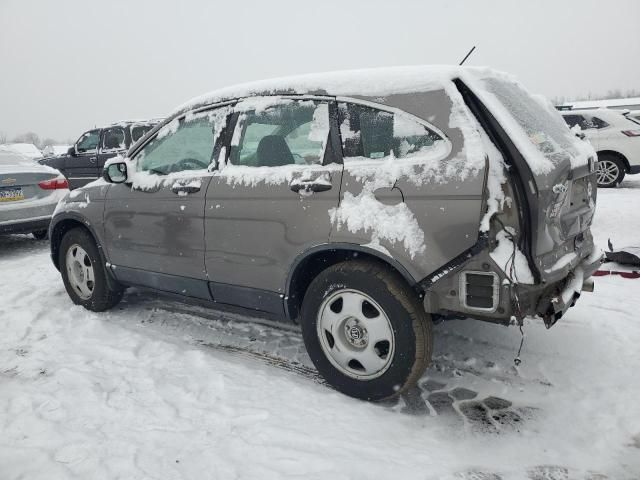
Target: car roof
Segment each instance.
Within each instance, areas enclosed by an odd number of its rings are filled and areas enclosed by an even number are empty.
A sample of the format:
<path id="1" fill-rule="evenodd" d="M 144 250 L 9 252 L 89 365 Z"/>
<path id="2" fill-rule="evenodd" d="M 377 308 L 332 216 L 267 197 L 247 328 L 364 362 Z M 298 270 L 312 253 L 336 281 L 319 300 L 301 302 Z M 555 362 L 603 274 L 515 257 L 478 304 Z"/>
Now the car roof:
<path id="1" fill-rule="evenodd" d="M 161 122 L 165 118 L 154 118 L 150 119 L 130 120 L 123 120 L 115 122 L 105 125 L 101 127 L 96 127 L 93 129 L 102 129 L 114 127 L 124 127 L 136 125 L 149 125 L 153 126 Z"/>
<path id="2" fill-rule="evenodd" d="M 366 96 L 371 97 L 420 92 L 442 89 L 453 79 L 467 75 L 485 76 L 508 75 L 501 72 L 497 72 L 485 67 L 464 67 L 448 65 L 426 65 L 422 66 L 393 67 L 327 72 L 276 78 L 240 84 L 219 89 L 194 98 L 179 106 L 169 117 L 200 107 L 246 97 L 269 95 L 315 95 L 338 96 Z"/>

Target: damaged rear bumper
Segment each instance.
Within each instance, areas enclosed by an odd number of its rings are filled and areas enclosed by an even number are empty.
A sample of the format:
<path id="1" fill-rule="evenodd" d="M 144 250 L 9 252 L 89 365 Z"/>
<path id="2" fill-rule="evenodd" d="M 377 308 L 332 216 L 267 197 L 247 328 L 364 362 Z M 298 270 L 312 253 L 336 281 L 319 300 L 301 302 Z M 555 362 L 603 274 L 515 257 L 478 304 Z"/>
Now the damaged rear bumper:
<path id="1" fill-rule="evenodd" d="M 543 319 L 546 327 L 549 328 L 555 324 L 566 312 L 569 308 L 573 306 L 583 291 L 593 292 L 594 288 L 594 283 L 591 277 L 601 264 L 603 257 L 600 252 L 596 252 L 585 259 L 573 269 L 562 283 L 561 287 L 559 286 L 553 289 L 551 293 L 542 297 L 539 304 L 538 312 Z"/>

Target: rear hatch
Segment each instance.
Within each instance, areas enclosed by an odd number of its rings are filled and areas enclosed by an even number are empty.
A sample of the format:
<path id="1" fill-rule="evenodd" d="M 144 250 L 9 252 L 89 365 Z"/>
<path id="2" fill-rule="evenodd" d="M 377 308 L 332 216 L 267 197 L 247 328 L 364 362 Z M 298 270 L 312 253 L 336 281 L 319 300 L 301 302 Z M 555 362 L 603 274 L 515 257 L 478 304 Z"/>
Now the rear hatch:
<path id="1" fill-rule="evenodd" d="M 579 139 L 568 127 L 554 107 L 543 97 L 532 95 L 508 75 L 496 75 L 484 76 L 479 74 L 466 82 L 495 118 L 526 161 L 525 166 L 519 168 L 518 173 L 523 180 L 529 204 L 531 245 L 530 260 L 534 262 L 541 280 L 552 282 L 562 278 L 584 258 L 590 255 L 594 248 L 590 228 L 595 210 L 596 191 L 595 170 L 596 153 L 588 141 Z"/>

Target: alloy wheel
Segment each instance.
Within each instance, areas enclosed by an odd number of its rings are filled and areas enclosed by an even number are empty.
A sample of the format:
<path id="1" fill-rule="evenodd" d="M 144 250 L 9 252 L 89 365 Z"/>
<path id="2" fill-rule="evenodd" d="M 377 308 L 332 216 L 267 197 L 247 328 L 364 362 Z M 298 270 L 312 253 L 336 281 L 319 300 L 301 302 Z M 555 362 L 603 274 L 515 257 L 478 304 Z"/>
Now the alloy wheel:
<path id="1" fill-rule="evenodd" d="M 613 161 L 604 159 L 597 162 L 597 170 L 596 172 L 598 185 L 610 185 L 614 183 L 619 176 L 620 172 L 618 165 Z"/>

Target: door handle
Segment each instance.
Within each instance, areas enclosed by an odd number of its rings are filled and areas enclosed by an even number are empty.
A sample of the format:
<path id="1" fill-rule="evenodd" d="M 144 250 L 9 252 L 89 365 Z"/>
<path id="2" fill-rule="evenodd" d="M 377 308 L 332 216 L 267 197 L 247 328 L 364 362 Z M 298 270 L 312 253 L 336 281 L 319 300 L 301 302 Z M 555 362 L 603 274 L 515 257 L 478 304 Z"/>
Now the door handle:
<path id="1" fill-rule="evenodd" d="M 200 191 L 200 187 L 199 186 L 189 185 L 175 185 L 171 187 L 171 191 L 176 194 L 181 195 L 186 195 L 195 193 Z"/>
<path id="2" fill-rule="evenodd" d="M 89 160 L 90 163 L 95 164 L 97 159 L 97 157 L 90 157 Z"/>
<path id="3" fill-rule="evenodd" d="M 314 181 L 300 181 L 290 184 L 290 189 L 297 193 L 303 192 L 304 193 L 329 191 L 333 186 L 329 183 Z"/>

